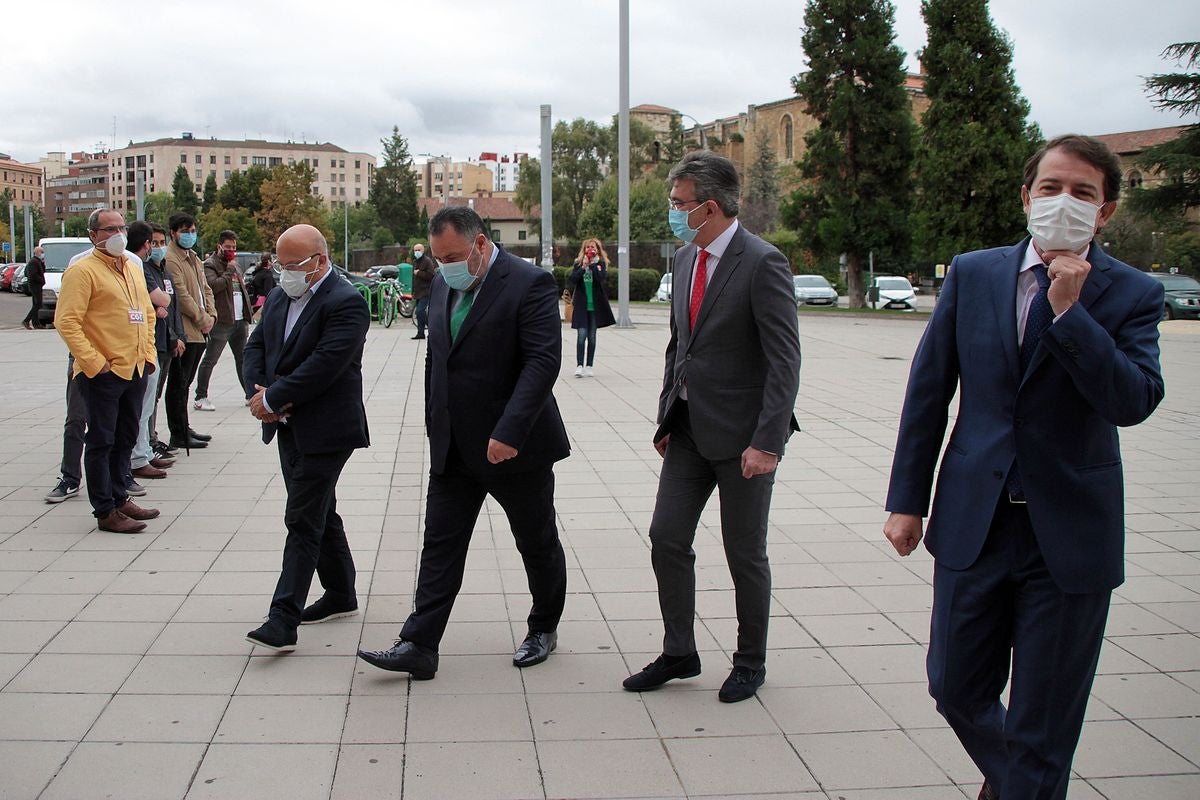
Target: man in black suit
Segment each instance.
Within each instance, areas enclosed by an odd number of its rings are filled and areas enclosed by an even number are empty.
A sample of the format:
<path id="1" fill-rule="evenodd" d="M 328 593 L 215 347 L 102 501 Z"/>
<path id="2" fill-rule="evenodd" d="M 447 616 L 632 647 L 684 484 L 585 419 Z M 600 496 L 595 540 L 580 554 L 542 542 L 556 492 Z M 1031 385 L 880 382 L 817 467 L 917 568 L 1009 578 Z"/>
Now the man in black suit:
<path id="1" fill-rule="evenodd" d="M 462 581 L 470 538 L 486 495 L 492 495 L 506 511 L 526 571 L 532 599 L 527 636 L 514 655 L 514 666 L 524 667 L 543 662 L 556 647 L 558 623 L 565 603 L 566 580 L 565 559 L 555 522 L 553 464 L 569 455 L 569 443 L 552 391 L 559 372 L 562 344 L 556 285 L 551 275 L 507 253 L 489 240 L 483 221 L 471 208 L 456 205 L 439 211 L 429 223 L 430 249 L 441 266 L 431 290 L 426 375 L 426 422 L 431 458 L 424 537 L 414 608 L 393 647 L 383 651 L 359 651 L 360 658 L 382 669 L 407 672 L 417 679 L 432 679 L 438 667 L 438 647 Z"/>
<path id="2" fill-rule="evenodd" d="M 685 157 L 670 173 L 670 222 L 674 233 L 688 244 L 675 255 L 671 327 L 654 446 L 664 459 L 650 531 L 651 555 L 665 631 L 662 656 L 623 682 L 629 691 L 653 689 L 670 680 L 698 675 L 701 667 L 694 636 L 695 585 L 693 540 L 700 516 L 714 488 L 720 493 L 722 540 L 734 585 L 738 632 L 732 670 L 718 694 L 723 703 L 749 699 L 764 682 L 770 594 L 770 573 L 766 547 L 768 517 L 776 467 L 796 423 L 792 409 L 798 389 L 801 355 L 793 287 L 788 261 L 778 250 L 738 224 L 739 182 L 734 164 L 715 154 L 700 150 Z"/>
<path id="3" fill-rule="evenodd" d="M 356 613 L 355 570 L 342 519 L 337 513 L 335 492 L 338 477 L 354 449 L 370 446 L 362 393 L 361 360 L 371 315 L 362 296 L 331 269 L 326 241 L 315 227 L 299 224 L 282 233 L 277 243 L 282 282 L 266 299 L 262 317 L 244 351 L 244 382 L 255 390 L 250 402 L 251 413 L 263 423 L 263 443 L 277 439 L 287 496 L 285 519 L 287 531 L 282 567 L 267 623 L 246 635 L 249 642 L 279 652 L 295 650 L 298 626 Z M 315 570 L 325 594 L 308 608 L 304 608 Z"/>

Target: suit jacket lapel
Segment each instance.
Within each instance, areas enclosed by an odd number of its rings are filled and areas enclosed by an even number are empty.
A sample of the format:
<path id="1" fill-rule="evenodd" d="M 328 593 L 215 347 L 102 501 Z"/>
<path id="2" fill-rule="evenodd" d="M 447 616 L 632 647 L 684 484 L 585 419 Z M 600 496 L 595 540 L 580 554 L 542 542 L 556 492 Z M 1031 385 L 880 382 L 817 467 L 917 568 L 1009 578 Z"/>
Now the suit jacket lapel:
<path id="1" fill-rule="evenodd" d="M 681 342 L 689 342 L 691 337 L 690 320 L 690 296 L 695 262 L 699 249 L 693 245 L 687 245 L 677 252 L 673 268 L 672 291 L 672 312 L 675 319 L 677 335 Z"/>
<path id="2" fill-rule="evenodd" d="M 1018 244 L 1008 251 L 993 271 L 991 276 L 993 280 L 992 293 L 994 314 L 1007 370 L 1016 383 L 1020 383 L 1019 364 L 1019 351 L 1016 326 L 1016 303 L 1017 281 L 1021 264 L 1025 253 L 1025 246 Z M 1027 246 L 1029 242 L 1028 237 L 1023 244 Z"/>
<path id="3" fill-rule="evenodd" d="M 1097 299 L 1101 296 L 1111 283 L 1111 278 L 1106 274 L 1111 265 L 1111 259 L 1098 245 L 1093 244 L 1088 253 L 1088 261 L 1092 267 L 1084 284 L 1081 288 L 1079 303 L 1086 309 L 1090 308 Z M 1048 350 L 1040 346 L 1035 353 L 1025 377 L 1032 374 L 1048 356 Z"/>

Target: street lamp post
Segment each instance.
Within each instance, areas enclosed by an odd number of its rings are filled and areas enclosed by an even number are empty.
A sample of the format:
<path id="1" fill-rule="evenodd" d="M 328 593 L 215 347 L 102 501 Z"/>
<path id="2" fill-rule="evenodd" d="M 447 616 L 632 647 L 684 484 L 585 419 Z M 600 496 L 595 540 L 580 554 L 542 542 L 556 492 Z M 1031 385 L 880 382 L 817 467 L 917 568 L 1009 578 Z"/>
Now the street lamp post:
<path id="1" fill-rule="evenodd" d="M 680 117 L 686 117 L 694 122 L 699 133 L 699 136 L 701 149 L 707 149 L 705 132 L 703 127 L 697 119 L 688 114 L 680 113 Z"/>

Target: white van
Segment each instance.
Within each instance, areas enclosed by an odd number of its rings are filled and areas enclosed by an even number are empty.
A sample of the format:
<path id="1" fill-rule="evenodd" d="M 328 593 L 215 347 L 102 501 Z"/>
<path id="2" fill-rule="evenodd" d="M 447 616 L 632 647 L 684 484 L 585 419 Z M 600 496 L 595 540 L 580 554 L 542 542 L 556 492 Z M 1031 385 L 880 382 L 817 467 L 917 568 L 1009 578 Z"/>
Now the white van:
<path id="1" fill-rule="evenodd" d="M 53 322 L 59 292 L 61 288 L 62 274 L 73 257 L 93 247 L 92 243 L 88 237 L 45 237 L 38 242 L 45 252 L 43 258 L 46 264 L 42 306 L 39 319 L 43 325 Z"/>

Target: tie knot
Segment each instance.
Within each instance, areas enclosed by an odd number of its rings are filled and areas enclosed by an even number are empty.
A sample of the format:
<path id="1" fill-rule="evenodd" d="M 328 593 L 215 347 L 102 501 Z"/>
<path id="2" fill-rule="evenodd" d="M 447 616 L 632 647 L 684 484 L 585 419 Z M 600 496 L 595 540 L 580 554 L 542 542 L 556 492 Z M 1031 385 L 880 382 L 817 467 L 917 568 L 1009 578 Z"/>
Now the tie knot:
<path id="1" fill-rule="evenodd" d="M 1048 275 L 1048 270 L 1046 266 L 1042 264 L 1038 264 L 1032 267 L 1034 275 L 1039 287 L 1044 290 L 1049 286 L 1050 282 Z"/>

